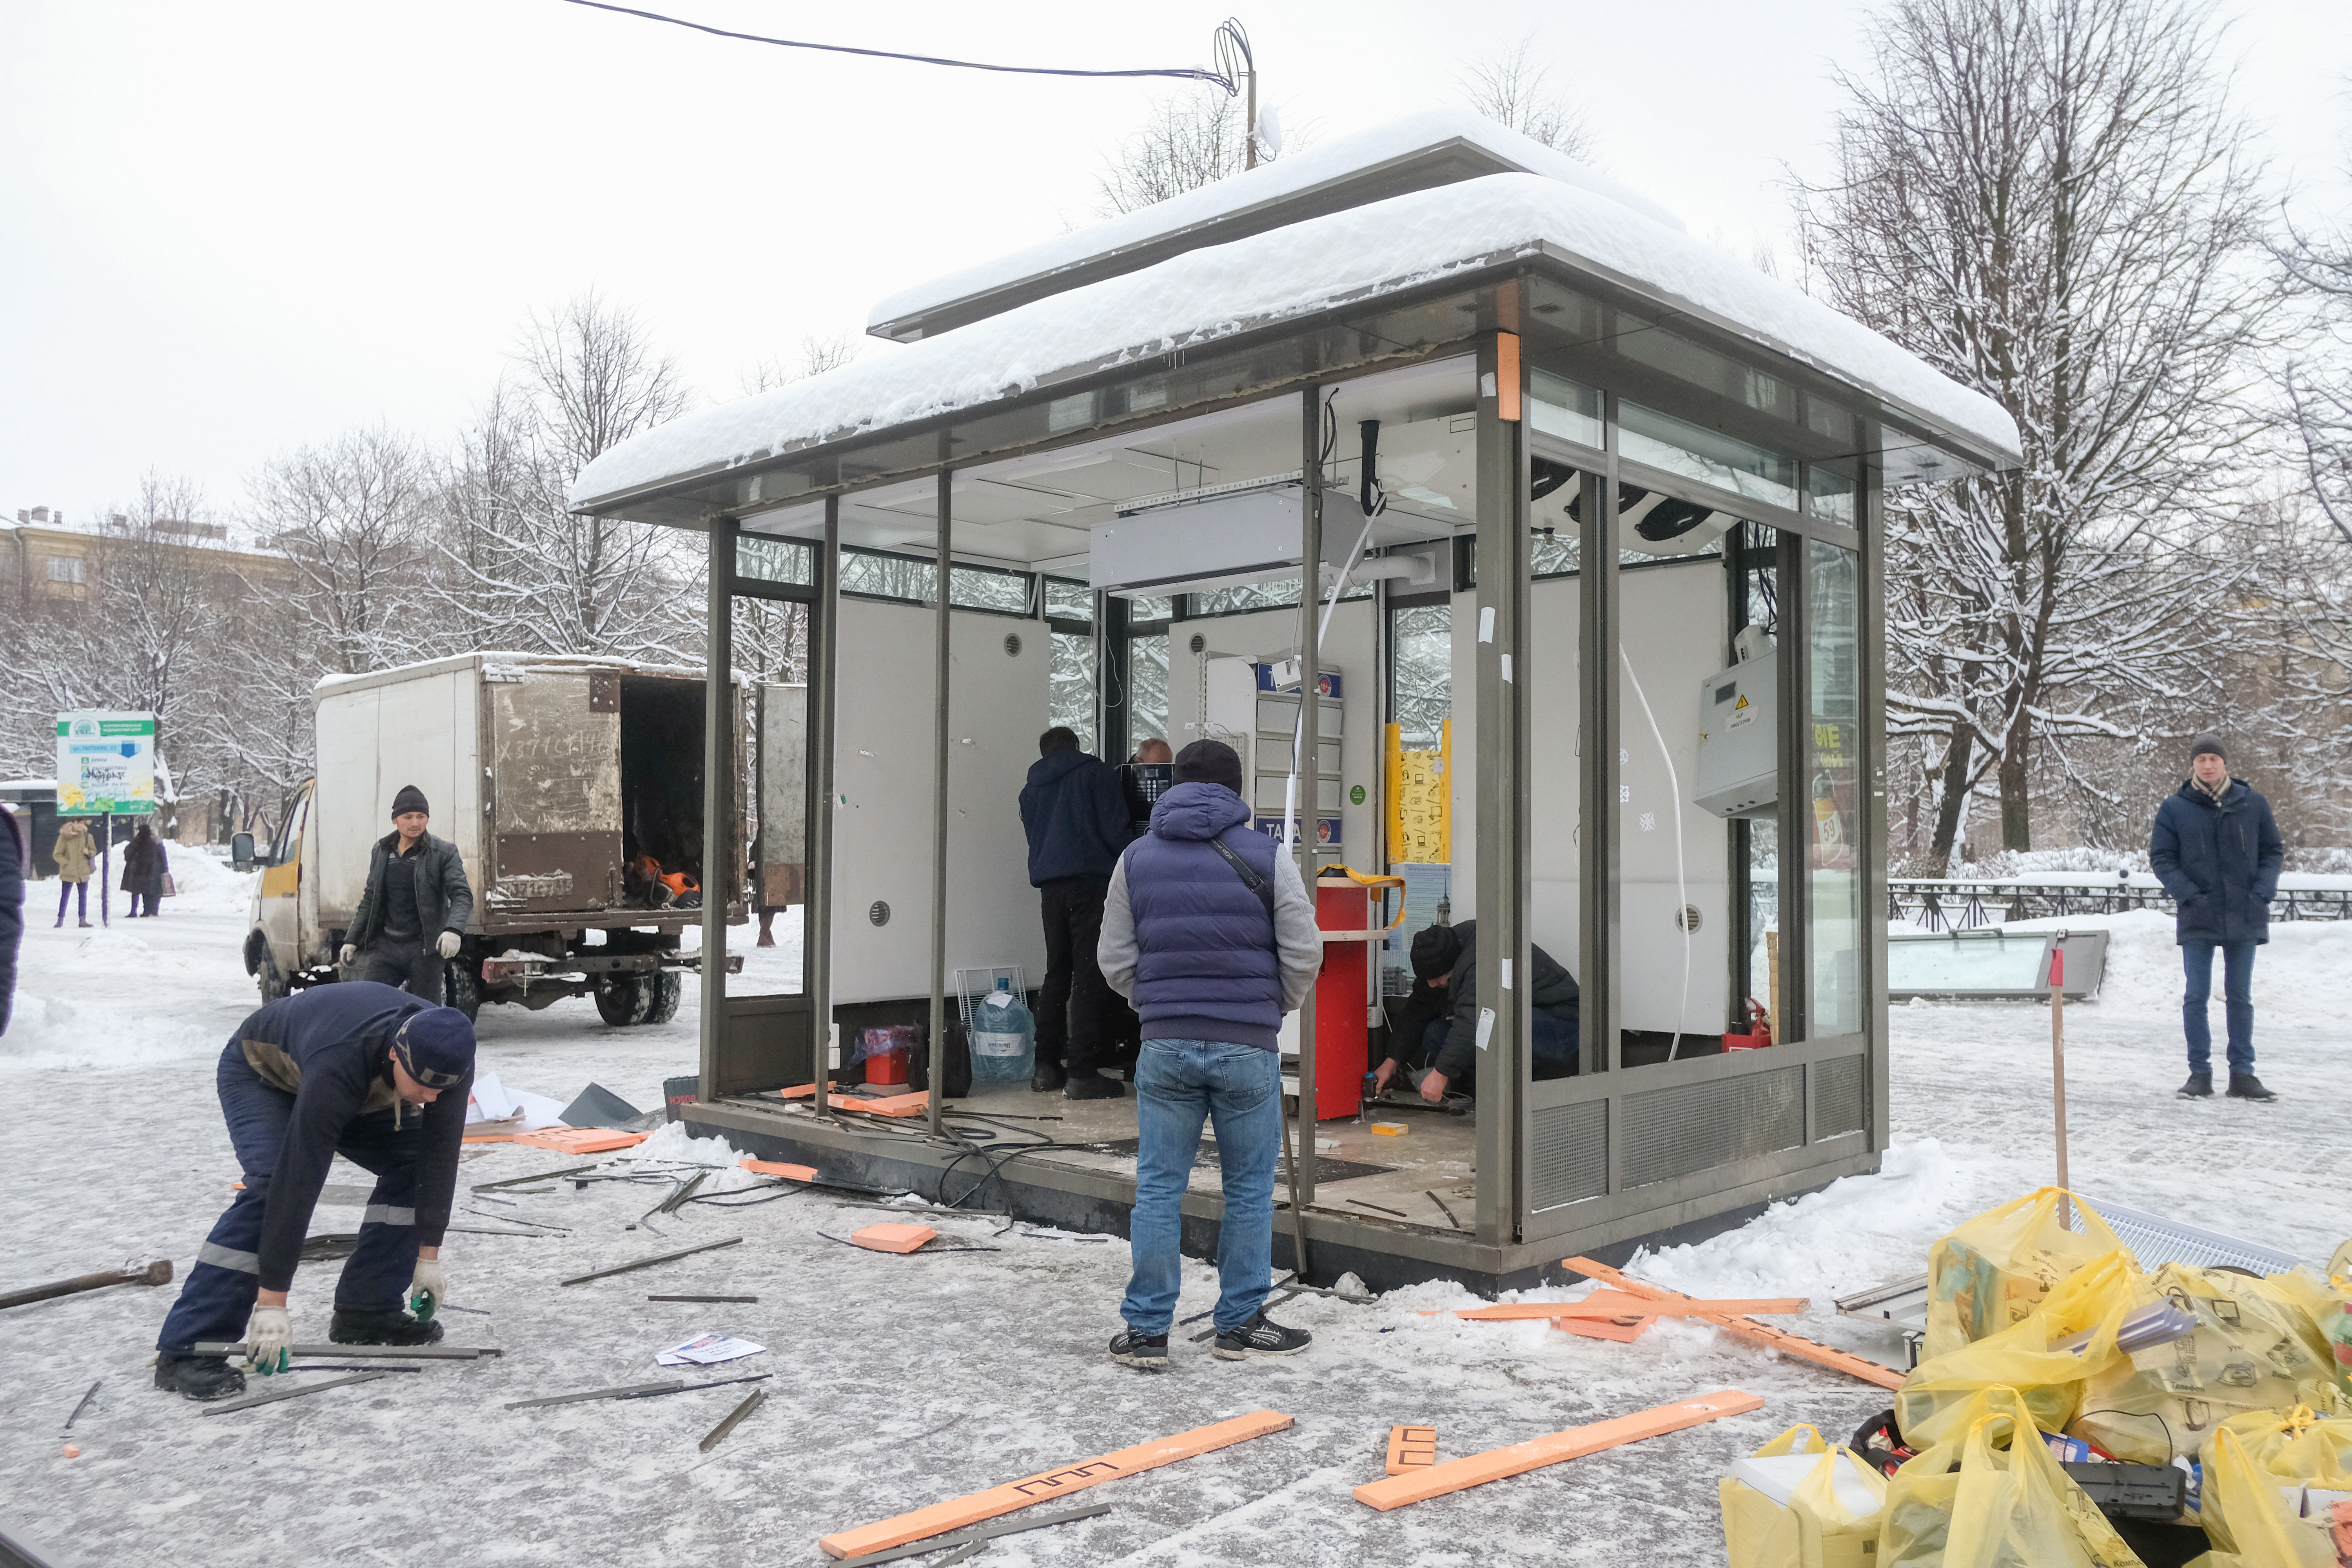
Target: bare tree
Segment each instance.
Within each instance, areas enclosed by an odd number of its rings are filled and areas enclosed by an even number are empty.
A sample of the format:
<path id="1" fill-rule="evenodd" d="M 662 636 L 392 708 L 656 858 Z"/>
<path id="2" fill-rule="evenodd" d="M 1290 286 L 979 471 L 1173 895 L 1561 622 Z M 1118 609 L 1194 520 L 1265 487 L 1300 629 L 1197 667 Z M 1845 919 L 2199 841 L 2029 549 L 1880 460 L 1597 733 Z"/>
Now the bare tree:
<path id="1" fill-rule="evenodd" d="M 2275 249 L 2292 284 L 2311 306 L 2315 318 L 2305 353 L 2287 363 L 2283 380 L 2312 494 L 2346 544 L 2352 545 L 2352 233 L 2324 237 L 2305 236 L 2290 227 Z"/>
<path id="2" fill-rule="evenodd" d="M 1127 138 L 1097 178 L 1099 214 L 1106 216 L 1135 211 L 1220 181 L 1244 170 L 1250 128 L 1244 123 L 1245 111 L 1240 101 L 1222 89 L 1206 86 L 1155 100 L 1143 125 Z M 1257 161 L 1272 163 L 1276 154 L 1261 142 Z"/>
<path id="3" fill-rule="evenodd" d="M 1591 163 L 1599 151 L 1599 136 L 1587 115 L 1563 94 L 1548 89 L 1548 69 L 1535 60 L 1535 39 L 1530 34 L 1510 45 L 1466 64 L 1456 83 L 1466 104 L 1478 113 L 1573 159 Z"/>
<path id="4" fill-rule="evenodd" d="M 1929 862 L 1946 864 L 1969 798 L 1990 768 L 1997 783 L 2005 848 L 2031 847 L 2030 779 L 2037 740 L 2133 733 L 2133 703 L 2169 700 L 2221 626 L 2217 614 L 2242 563 L 2222 542 L 2236 472 L 2266 423 L 2251 393 L 2280 295 L 2253 265 L 2264 238 L 2247 127 L 2231 108 L 2207 13 L 2177 0 L 1894 0 L 1872 29 L 1869 78 L 1838 75 L 1847 103 L 1837 118 L 1838 179 L 1800 187 L 1804 264 L 1832 303 L 2001 404 L 2018 421 L 2026 462 L 2012 473 L 1889 494 L 1890 728 L 1928 738 L 1937 808 Z"/>
<path id="5" fill-rule="evenodd" d="M 866 341 L 855 333 L 845 332 L 825 336 L 803 333 L 791 360 L 765 356 L 740 380 L 743 395 L 750 396 L 829 372 L 856 361 Z"/>

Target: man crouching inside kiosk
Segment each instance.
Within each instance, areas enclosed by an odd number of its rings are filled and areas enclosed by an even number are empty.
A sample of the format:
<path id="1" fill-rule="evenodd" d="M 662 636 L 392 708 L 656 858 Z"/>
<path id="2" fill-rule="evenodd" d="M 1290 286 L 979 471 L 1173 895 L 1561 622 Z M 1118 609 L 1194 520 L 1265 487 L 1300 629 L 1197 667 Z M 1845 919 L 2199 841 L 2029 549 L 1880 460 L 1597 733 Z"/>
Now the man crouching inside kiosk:
<path id="1" fill-rule="evenodd" d="M 265 1375 L 284 1369 L 293 1339 L 287 1299 L 310 1218 L 333 1158 L 338 1152 L 376 1175 L 354 1249 L 341 1271 L 329 1337 L 335 1343 L 418 1345 L 439 1340 L 442 1325 L 430 1321 L 446 1290 L 438 1249 L 449 1216 L 477 1044 L 467 1016 L 379 983 L 351 982 L 310 988 L 263 1006 L 246 1019 L 226 1047 L 216 1070 L 217 1090 L 245 1185 L 212 1229 L 159 1337 L 154 1384 L 205 1401 L 242 1391 L 245 1375 L 220 1353 L 197 1353 L 197 1344 L 245 1339 L 247 1363 Z M 401 1309 L 404 1284 L 417 1316 Z"/>
<path id="2" fill-rule="evenodd" d="M 1312 1336 L 1269 1321 L 1262 1310 L 1271 1285 L 1274 1173 L 1283 1132 L 1278 1039 L 1282 1016 L 1301 1007 L 1320 968 L 1322 945 L 1313 910 L 1294 863 L 1270 837 L 1250 830 L 1239 756 L 1221 742 L 1195 741 L 1175 757 L 1174 784 L 1153 805 L 1150 831 L 1123 852 L 1107 894 L 1098 955 L 1108 984 L 1134 1005 L 1143 1023 L 1135 1081 L 1140 1139 L 1131 1231 L 1133 1275 L 1120 1310 L 1127 1326 L 1109 1344 L 1113 1360 L 1150 1370 L 1162 1370 L 1180 1285 L 1181 1205 L 1206 1121 L 1213 1124 L 1223 1188 L 1214 1353 L 1224 1360 L 1304 1351 Z"/>

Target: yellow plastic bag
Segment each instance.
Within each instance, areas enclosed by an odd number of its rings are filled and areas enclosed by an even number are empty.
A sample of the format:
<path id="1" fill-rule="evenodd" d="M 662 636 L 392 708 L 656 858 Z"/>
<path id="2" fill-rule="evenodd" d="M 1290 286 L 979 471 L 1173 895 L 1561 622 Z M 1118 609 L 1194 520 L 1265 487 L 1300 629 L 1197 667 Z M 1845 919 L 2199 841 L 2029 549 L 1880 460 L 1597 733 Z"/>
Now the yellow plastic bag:
<path id="1" fill-rule="evenodd" d="M 2020 1323 L 2054 1286 L 2076 1269 L 2125 1245 L 2088 1205 L 2060 1188 L 2044 1187 L 1966 1221 L 1931 1246 L 1928 1258 L 1930 1296 L 1922 1359 L 1932 1359 Z M 2060 1223 L 2060 1200 L 2071 1200 L 2086 1227 L 2080 1235 Z"/>
<path id="2" fill-rule="evenodd" d="M 1997 1387 L 1981 1391 L 1969 1401 L 1961 1435 L 1930 1447 L 1903 1466 L 1890 1482 L 1881 1539 L 1882 1568 L 2142 1568 L 2141 1562 L 2052 1456 L 2017 1390 Z"/>
<path id="3" fill-rule="evenodd" d="M 2119 1459 L 2153 1465 L 2200 1455 L 2222 1422 L 2242 1415 L 2291 1410 L 2330 1384 L 2328 1348 L 2311 1315 L 2289 1289 L 2240 1274 L 2168 1264 L 2135 1282 L 2130 1305 L 2137 1309 L 2166 1300 L 2195 1316 L 2199 1327 L 2189 1336 L 2114 1359 L 2087 1376 L 2069 1432 Z"/>
<path id="4" fill-rule="evenodd" d="M 1906 1443 L 1916 1450 L 1960 1436 L 1974 1396 L 1995 1386 L 2016 1390 L 2038 1427 L 2051 1433 L 2064 1432 L 2078 1409 L 2087 1378 L 2125 1363 L 2115 1343 L 2116 1332 L 2139 1290 L 2143 1280 L 2121 1249 L 2105 1255 L 2062 1280 L 2021 1323 L 1927 1361 L 1912 1370 L 1895 1396 L 1896 1423 Z M 2050 1349 L 2053 1342 L 2083 1331 L 2092 1331 L 2091 1342 L 2079 1353 Z"/>
<path id="5" fill-rule="evenodd" d="M 2205 1454 L 2200 1518 L 2215 1550 L 2190 1564 L 2194 1568 L 2338 1568 L 2330 1518 L 2299 1519 L 2292 1513 L 2279 1492 L 2279 1479 L 2256 1465 L 2235 1432 L 2225 1427 L 2215 1434 Z"/>
<path id="6" fill-rule="evenodd" d="M 1800 1424 L 1755 1451 L 1758 1458 L 1818 1453 L 1822 1460 L 1793 1492 L 1787 1507 L 1729 1477 L 1719 1479 L 1718 1489 L 1730 1568 L 1876 1568 L 1881 1510 L 1860 1516 L 1848 1510 L 1834 1489 L 1839 1467 L 1851 1467 L 1867 1480 L 1883 1505 L 1886 1480 L 1877 1470 L 1846 1447 L 1829 1447 L 1814 1426 Z"/>
<path id="7" fill-rule="evenodd" d="M 2352 1419 L 2321 1417 L 2304 1405 L 2285 1413 L 2271 1411 L 2238 1415 L 2223 1422 L 2219 1430 L 2229 1432 L 2241 1443 L 2252 1464 L 2278 1479 L 2332 1490 L 2352 1491 Z"/>

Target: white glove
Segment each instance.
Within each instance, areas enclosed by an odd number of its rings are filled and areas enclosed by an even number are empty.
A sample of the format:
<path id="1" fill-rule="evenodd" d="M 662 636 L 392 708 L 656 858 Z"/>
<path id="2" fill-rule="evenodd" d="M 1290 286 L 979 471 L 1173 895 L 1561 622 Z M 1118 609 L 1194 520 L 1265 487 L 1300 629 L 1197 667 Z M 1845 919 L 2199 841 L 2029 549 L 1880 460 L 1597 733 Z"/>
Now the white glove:
<path id="1" fill-rule="evenodd" d="M 445 931 L 438 938 L 437 949 L 440 956 L 446 960 L 456 957 L 459 950 L 461 940 L 458 933 L 454 931 Z"/>
<path id="2" fill-rule="evenodd" d="M 439 1260 L 421 1258 L 417 1259 L 409 1291 L 410 1309 L 420 1321 L 429 1321 L 439 1305 L 446 1298 L 446 1283 L 444 1271 Z M 420 1307 L 419 1298 L 424 1299 Z"/>
<path id="3" fill-rule="evenodd" d="M 285 1306 L 257 1305 L 251 1314 L 246 1336 L 247 1365 L 266 1376 L 285 1369 L 290 1362 L 291 1323 Z"/>
<path id="4" fill-rule="evenodd" d="M 339 956 L 341 964 L 347 967 L 354 963 L 358 950 L 355 945 L 347 943 L 341 948 Z"/>

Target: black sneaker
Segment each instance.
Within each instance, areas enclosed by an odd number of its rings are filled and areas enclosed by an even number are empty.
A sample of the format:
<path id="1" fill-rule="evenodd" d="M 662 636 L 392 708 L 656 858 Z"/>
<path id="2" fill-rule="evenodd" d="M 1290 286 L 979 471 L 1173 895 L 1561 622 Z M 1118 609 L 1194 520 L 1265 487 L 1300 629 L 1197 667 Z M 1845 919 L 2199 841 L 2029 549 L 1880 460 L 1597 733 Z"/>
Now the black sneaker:
<path id="1" fill-rule="evenodd" d="M 2208 1072 L 2196 1072 L 2191 1075 L 2177 1093 L 2177 1098 L 2187 1099 L 2210 1098 L 2213 1092 L 2211 1074 Z"/>
<path id="2" fill-rule="evenodd" d="M 2227 1096 L 2256 1102 L 2272 1102 L 2278 1097 L 2270 1090 L 2252 1074 L 2239 1074 L 2233 1072 L 2231 1076 Z"/>
<path id="3" fill-rule="evenodd" d="M 1276 1325 L 1261 1310 L 1252 1321 L 1237 1329 L 1219 1331 L 1213 1352 L 1220 1359 L 1239 1360 L 1254 1355 L 1289 1355 L 1304 1351 L 1313 1341 L 1310 1333 Z"/>
<path id="4" fill-rule="evenodd" d="M 436 1342 L 443 1338 L 443 1325 L 437 1321 L 421 1321 L 401 1309 L 361 1309 L 338 1306 L 334 1310 L 328 1338 L 334 1343 L 414 1346 Z"/>
<path id="5" fill-rule="evenodd" d="M 1168 1335 L 1164 1333 L 1146 1335 L 1131 1328 L 1124 1328 L 1109 1343 L 1109 1352 L 1113 1360 L 1122 1364 L 1154 1372 L 1165 1370 L 1168 1363 Z"/>
<path id="6" fill-rule="evenodd" d="M 231 1365 L 226 1356 L 176 1355 L 161 1352 L 155 1362 L 154 1387 L 179 1393 L 191 1399 L 208 1403 L 244 1393 L 247 1385 L 244 1372 Z"/>
<path id="7" fill-rule="evenodd" d="M 1097 1071 L 1090 1070 L 1068 1076 L 1063 1092 L 1065 1099 L 1076 1100 L 1124 1098 L 1126 1087 L 1115 1079 L 1105 1078 Z"/>
<path id="8" fill-rule="evenodd" d="M 1060 1063 L 1040 1059 L 1034 1065 L 1031 1080 L 1031 1090 L 1039 1093 L 1052 1093 L 1062 1089 L 1066 1080 L 1065 1069 Z"/>

